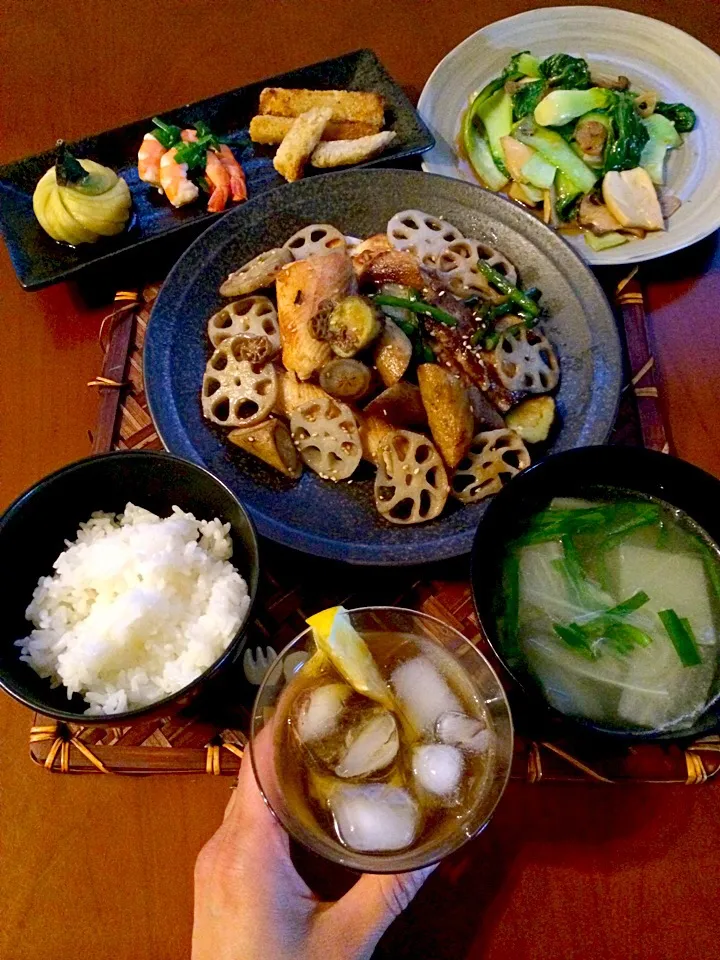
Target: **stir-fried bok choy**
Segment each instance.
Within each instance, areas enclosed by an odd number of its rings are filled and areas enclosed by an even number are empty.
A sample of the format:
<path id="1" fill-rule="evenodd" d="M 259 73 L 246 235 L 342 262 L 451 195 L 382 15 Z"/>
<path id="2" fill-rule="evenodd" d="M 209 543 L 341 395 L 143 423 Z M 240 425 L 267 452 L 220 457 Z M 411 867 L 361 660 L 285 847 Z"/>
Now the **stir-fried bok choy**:
<path id="1" fill-rule="evenodd" d="M 492 191 L 506 191 L 510 197 L 532 209 L 554 226 L 580 228 L 593 251 L 608 249 L 666 228 L 666 217 L 679 208 L 680 200 L 665 191 L 667 153 L 682 146 L 682 135 L 694 130 L 696 113 L 686 104 L 661 102 L 653 91 L 632 91 L 626 77 L 594 76 L 586 60 L 560 52 L 540 60 L 525 50 L 513 56 L 503 72 L 472 97 L 462 118 L 459 138 L 462 151 L 475 174 Z"/>

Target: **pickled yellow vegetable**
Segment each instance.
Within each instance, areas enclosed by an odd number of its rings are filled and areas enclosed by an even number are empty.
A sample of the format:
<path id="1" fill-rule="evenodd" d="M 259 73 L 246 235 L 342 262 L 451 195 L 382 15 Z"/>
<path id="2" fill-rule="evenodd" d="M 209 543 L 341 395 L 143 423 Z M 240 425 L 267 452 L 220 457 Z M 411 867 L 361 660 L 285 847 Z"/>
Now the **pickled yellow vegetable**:
<path id="1" fill-rule="evenodd" d="M 101 236 L 113 236 L 123 231 L 130 216 L 131 198 L 127 183 L 111 169 L 91 160 L 77 160 L 61 144 L 57 163 L 45 173 L 38 183 L 33 196 L 33 210 L 43 229 L 55 240 L 73 245 L 96 242 Z"/>

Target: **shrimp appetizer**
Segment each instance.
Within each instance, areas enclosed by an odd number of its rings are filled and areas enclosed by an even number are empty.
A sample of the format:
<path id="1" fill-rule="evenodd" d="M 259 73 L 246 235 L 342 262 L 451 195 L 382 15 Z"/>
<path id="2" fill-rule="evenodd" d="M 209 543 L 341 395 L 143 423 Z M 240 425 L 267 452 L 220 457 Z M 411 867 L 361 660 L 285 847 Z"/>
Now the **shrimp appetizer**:
<path id="1" fill-rule="evenodd" d="M 194 128 L 184 130 L 154 118 L 155 129 L 145 135 L 138 152 L 138 175 L 141 180 L 157 188 L 176 209 L 197 200 L 201 190 L 209 195 L 207 211 L 218 212 L 224 210 L 230 200 L 236 203 L 248 199 L 244 172 L 228 145 L 213 133 L 205 123 L 197 122 Z"/>
<path id="2" fill-rule="evenodd" d="M 474 504 L 498 492 L 509 479 L 531 464 L 529 448 L 547 441 L 557 415 L 553 395 L 560 378 L 557 355 L 541 326 L 544 315 L 540 290 L 523 288 L 516 267 L 500 252 L 468 236 L 444 220 L 413 209 L 393 215 L 384 232 L 363 240 L 347 237 L 329 223 L 304 226 L 281 246 L 264 252 L 232 273 L 222 284 L 219 294 L 231 301 L 208 319 L 208 335 L 212 350 L 204 373 L 201 396 L 203 415 L 218 428 L 231 428 L 226 439 L 294 482 L 300 478 L 304 465 L 331 483 L 349 482 L 358 474 L 375 469 L 374 499 L 380 517 L 393 524 L 412 524 L 440 517 L 450 496 L 459 504 Z M 224 196 L 228 188 L 218 181 L 214 189 Z"/>

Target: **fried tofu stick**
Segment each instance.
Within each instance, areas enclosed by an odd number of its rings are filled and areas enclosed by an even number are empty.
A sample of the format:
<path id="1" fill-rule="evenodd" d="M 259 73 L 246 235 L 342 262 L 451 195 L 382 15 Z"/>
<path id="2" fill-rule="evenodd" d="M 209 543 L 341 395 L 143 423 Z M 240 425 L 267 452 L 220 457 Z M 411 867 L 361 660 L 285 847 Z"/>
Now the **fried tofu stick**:
<path id="1" fill-rule="evenodd" d="M 287 134 L 278 148 L 273 163 L 276 170 L 287 180 L 291 182 L 302 178 L 304 167 L 313 151 L 319 142 L 323 131 L 331 116 L 331 111 L 329 107 L 314 107 L 296 118 Z"/>
<path id="2" fill-rule="evenodd" d="M 328 168 L 359 163 L 370 159 L 385 150 L 396 137 L 396 133 L 392 131 L 384 131 L 379 133 L 353 140 L 340 140 L 329 143 L 319 143 L 311 155 L 311 164 L 318 168 Z"/>
<path id="3" fill-rule="evenodd" d="M 280 144 L 292 125 L 294 118 L 265 115 L 257 115 L 251 119 L 249 127 L 250 137 L 254 142 L 264 144 Z M 337 121 L 331 120 L 323 131 L 321 140 L 328 141 L 356 140 L 377 133 L 378 129 L 375 125 L 363 122 Z"/>
<path id="4" fill-rule="evenodd" d="M 382 128 L 384 121 L 384 100 L 379 94 L 365 92 L 332 90 L 324 91 L 278 88 L 264 88 L 260 95 L 259 110 L 261 114 L 290 117 L 298 116 L 315 107 L 329 107 L 332 111 L 331 120 L 361 122 L 372 124 L 377 130 Z"/>

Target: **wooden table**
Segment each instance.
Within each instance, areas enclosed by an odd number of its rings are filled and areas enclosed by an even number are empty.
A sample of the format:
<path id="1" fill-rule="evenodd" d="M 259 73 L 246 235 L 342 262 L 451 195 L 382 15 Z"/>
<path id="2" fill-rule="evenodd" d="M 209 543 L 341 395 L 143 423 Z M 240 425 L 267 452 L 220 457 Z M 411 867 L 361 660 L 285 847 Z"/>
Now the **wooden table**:
<path id="1" fill-rule="evenodd" d="M 395 957 L 578 960 L 716 960 L 715 923 L 720 882 L 718 788 L 511 785 L 492 824 L 481 837 L 438 871 L 387 940 L 384 955 Z M 543 4 L 515 1 L 352 0 L 252 0 L 221 5 L 190 0 L 175 5 L 123 0 L 112 4 L 49 0 L 41 6 L 22 0 L 6 0 L 2 34 L 0 163 L 50 147 L 59 135 L 70 140 L 361 46 L 371 46 L 415 98 L 436 62 L 459 41 L 485 23 Z M 0 702 L 0 960 L 42 960 L 181 958 L 189 952 L 193 863 L 199 848 L 216 826 L 229 793 L 227 780 L 208 777 L 139 779 L 56 776 L 32 767 L 26 751 L 30 713 L 4 697 Z M 99 371 L 98 325 L 107 308 L 89 303 L 78 287 L 63 284 L 33 295 L 20 291 L 4 248 L 0 248 L 0 507 L 44 474 L 90 451 L 88 431 L 96 419 L 97 397 L 85 384 Z M 674 449 L 678 454 L 720 476 L 720 337 L 717 332 L 720 256 L 716 235 L 684 253 L 643 268 L 665 409 Z M 628 0 L 619 5 L 673 22 L 720 51 L 720 4 L 714 1 Z"/>

